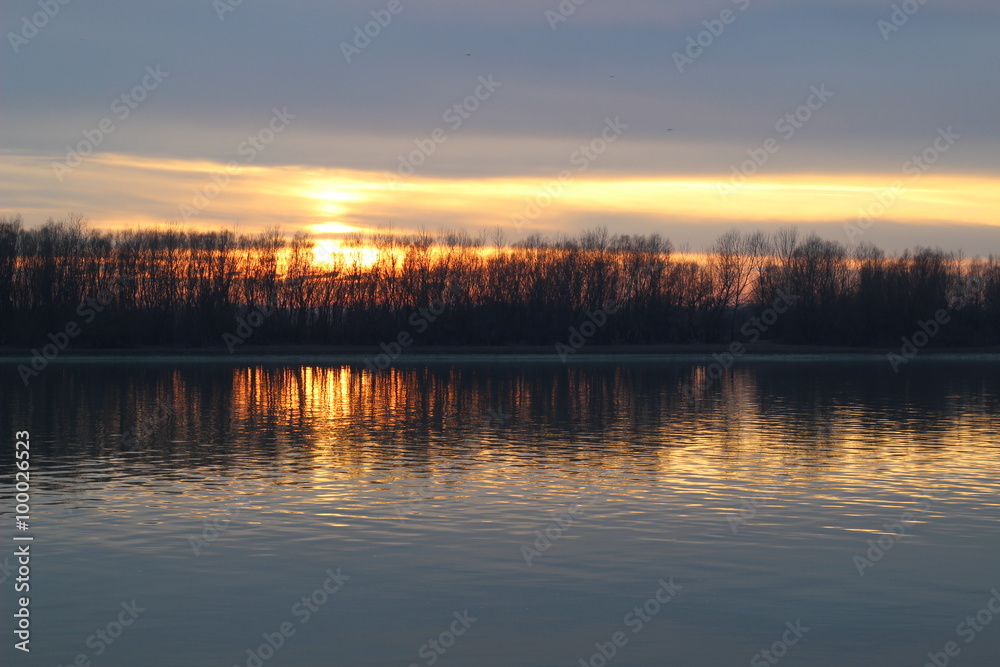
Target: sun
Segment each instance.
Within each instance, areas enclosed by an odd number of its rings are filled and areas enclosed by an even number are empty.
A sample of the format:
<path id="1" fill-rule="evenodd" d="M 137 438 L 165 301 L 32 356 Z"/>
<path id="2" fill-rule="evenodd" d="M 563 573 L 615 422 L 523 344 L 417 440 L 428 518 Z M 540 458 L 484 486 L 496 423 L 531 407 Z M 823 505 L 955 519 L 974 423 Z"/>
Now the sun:
<path id="1" fill-rule="evenodd" d="M 350 269 L 355 268 L 368 269 L 375 265 L 379 257 L 378 249 L 370 247 L 345 246 L 339 239 L 321 239 L 316 241 L 313 251 L 314 263 L 320 266 L 331 267 L 336 265 Z"/>
<path id="2" fill-rule="evenodd" d="M 363 231 L 361 228 L 338 222 L 327 222 L 312 225 L 310 229 L 312 233 L 319 235 L 334 234 L 346 234 Z"/>
<path id="3" fill-rule="evenodd" d="M 328 239 L 323 239 L 315 242 L 313 249 L 313 260 L 316 265 L 333 265 L 335 262 L 335 257 L 340 255 L 339 241 Z"/>

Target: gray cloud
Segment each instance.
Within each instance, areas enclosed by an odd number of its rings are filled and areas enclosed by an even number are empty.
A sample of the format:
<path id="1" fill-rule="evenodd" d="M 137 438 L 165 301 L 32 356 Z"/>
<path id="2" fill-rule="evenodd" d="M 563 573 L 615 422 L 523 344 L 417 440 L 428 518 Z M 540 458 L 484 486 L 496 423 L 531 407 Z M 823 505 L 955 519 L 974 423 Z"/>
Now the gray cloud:
<path id="1" fill-rule="evenodd" d="M 825 83 L 836 95 L 767 168 L 775 172 L 898 171 L 901 162 L 932 139 L 937 127 L 953 125 L 964 142 L 940 164 L 941 171 L 997 173 L 998 128 L 995 117 L 1000 101 L 1000 7 L 992 0 L 927 3 L 886 43 L 875 22 L 892 14 L 892 2 L 751 0 L 745 12 L 728 0 L 668 2 L 657 0 L 588 0 L 553 31 L 544 12 L 559 9 L 558 0 L 509 0 L 499 3 L 446 0 L 402 0 L 403 11 L 348 65 L 339 45 L 388 5 L 388 0 L 343 0 L 329 4 L 295 0 L 280 3 L 246 0 L 221 20 L 209 0 L 137 3 L 120 0 L 73 0 L 14 53 L 8 38 L 0 58 L 3 73 L 0 142 L 5 149 L 55 157 L 108 114 L 113 100 L 140 82 L 146 65 L 161 65 L 171 76 L 110 135 L 100 150 L 148 156 L 230 160 L 240 141 L 267 121 L 273 107 L 287 106 L 299 119 L 260 159 L 263 164 L 305 164 L 383 171 L 394 169 L 399 155 L 441 125 L 443 111 L 472 92 L 478 76 L 493 74 L 504 86 L 475 113 L 426 166 L 426 175 L 545 174 L 561 167 L 575 143 L 591 138 L 606 117 L 619 115 L 632 125 L 625 141 L 599 165 L 610 173 L 723 173 L 748 150 L 774 134 L 775 120 L 804 102 L 811 85 Z M 724 9 L 734 10 L 736 20 L 681 74 L 671 56 Z M 23 17 L 40 11 L 35 0 L 12 0 L 4 4 L 4 33 L 20 31 Z"/>

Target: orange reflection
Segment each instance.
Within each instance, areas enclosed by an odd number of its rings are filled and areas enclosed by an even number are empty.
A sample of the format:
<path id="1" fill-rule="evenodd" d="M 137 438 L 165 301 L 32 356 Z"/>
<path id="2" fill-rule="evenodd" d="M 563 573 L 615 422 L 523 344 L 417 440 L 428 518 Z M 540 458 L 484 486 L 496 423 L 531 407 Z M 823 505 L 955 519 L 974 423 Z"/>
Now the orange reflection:
<path id="1" fill-rule="evenodd" d="M 918 494 L 945 497 L 959 487 L 964 496 L 995 504 L 995 480 L 1000 473 L 995 418 L 987 397 L 997 395 L 996 370 L 976 363 L 950 364 L 947 374 L 932 366 L 904 379 L 878 362 L 844 373 L 844 363 L 745 363 L 720 377 L 705 363 L 624 362 L 565 365 L 544 362 L 423 364 L 417 362 L 378 373 L 346 363 L 235 367 L 199 363 L 178 369 L 109 364 L 97 375 L 89 368 L 51 370 L 75 378 L 53 386 L 57 403 L 81 406 L 78 418 L 54 421 L 52 436 L 68 452 L 93 445 L 105 456 L 119 453 L 119 435 L 136 426 L 142 441 L 129 454 L 190 482 L 189 467 L 267 486 L 303 487 L 321 490 L 311 502 L 326 516 L 338 516 L 345 481 L 374 493 L 415 489 L 415 483 L 447 488 L 450 497 L 513 499 L 563 497 L 576 504 L 584 494 L 602 494 L 607 502 L 671 499 L 672 514 L 718 513 L 725 529 L 725 517 L 739 511 L 739 498 L 766 497 L 771 507 L 792 497 L 804 506 L 837 508 L 837 517 L 868 512 L 874 495 L 883 509 Z M 367 504 L 367 494 L 354 492 L 350 512 L 392 521 L 392 510 Z M 11 416 L 27 420 L 31 399 L 13 393 Z M 681 389 L 713 375 L 718 379 L 691 399 Z M 72 475 L 58 483 L 73 485 Z"/>
<path id="2" fill-rule="evenodd" d="M 317 465 L 369 470 L 397 457 L 453 462 L 457 465 L 517 465 L 526 455 L 562 461 L 567 476 L 575 470 L 595 482 L 610 470 L 626 473 L 636 466 L 658 468 L 666 479 L 677 480 L 679 465 L 693 477 L 732 477 L 734 484 L 745 485 L 760 473 L 800 482 L 871 466 L 872 452 L 879 452 L 884 473 L 912 471 L 929 463 L 991 468 L 981 458 L 995 455 L 995 451 L 980 448 L 993 437 L 987 414 L 954 420 L 948 411 L 931 414 L 917 407 L 903 410 L 907 420 L 890 429 L 872 429 L 888 417 L 858 397 L 832 413 L 819 404 L 803 403 L 793 410 L 771 406 L 763 381 L 776 382 L 773 369 L 764 374 L 752 366 L 730 371 L 703 390 L 709 365 L 663 365 L 656 371 L 628 364 L 601 368 L 574 366 L 559 370 L 552 365 L 508 372 L 472 365 L 398 367 L 379 373 L 350 365 L 240 368 L 233 373 L 231 419 L 238 423 L 254 423 L 263 413 L 276 420 L 272 428 L 294 430 L 313 445 L 306 452 Z M 696 389 L 693 399 L 681 390 L 685 383 Z M 794 371 L 786 381 L 797 383 Z"/>

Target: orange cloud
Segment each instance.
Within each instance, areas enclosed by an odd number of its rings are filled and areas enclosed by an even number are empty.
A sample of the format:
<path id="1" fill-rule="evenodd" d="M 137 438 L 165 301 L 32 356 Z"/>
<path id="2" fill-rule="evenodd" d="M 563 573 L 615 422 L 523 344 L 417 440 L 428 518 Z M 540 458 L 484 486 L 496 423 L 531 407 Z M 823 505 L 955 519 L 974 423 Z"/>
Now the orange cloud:
<path id="1" fill-rule="evenodd" d="M 191 206 L 200 194 L 203 206 L 185 221 L 193 226 L 282 227 L 286 232 L 309 231 L 322 238 L 340 238 L 350 232 L 391 224 L 402 229 L 439 226 L 490 229 L 498 225 L 515 233 L 519 218 L 527 229 L 575 231 L 574 222 L 596 214 L 661 216 L 698 223 L 787 222 L 854 222 L 896 182 L 901 185 L 879 217 L 897 222 L 924 224 L 944 222 L 971 225 L 996 225 L 1000 201 L 1000 178 L 980 175 L 924 175 L 917 181 L 895 174 L 856 174 L 828 173 L 759 175 L 724 195 L 720 179 L 707 176 L 606 177 L 594 174 L 571 174 L 569 178 L 504 177 L 500 178 L 424 178 L 416 175 L 391 186 L 385 173 L 297 166 L 242 166 L 227 179 L 212 176 L 225 173 L 225 165 L 204 161 L 165 160 L 110 154 L 92 157 L 58 183 L 46 158 L 8 153 L 0 154 L 5 175 L 3 189 L 6 213 L 21 212 L 30 223 L 71 211 L 85 212 L 96 226 L 111 228 L 185 220 L 183 205 Z"/>

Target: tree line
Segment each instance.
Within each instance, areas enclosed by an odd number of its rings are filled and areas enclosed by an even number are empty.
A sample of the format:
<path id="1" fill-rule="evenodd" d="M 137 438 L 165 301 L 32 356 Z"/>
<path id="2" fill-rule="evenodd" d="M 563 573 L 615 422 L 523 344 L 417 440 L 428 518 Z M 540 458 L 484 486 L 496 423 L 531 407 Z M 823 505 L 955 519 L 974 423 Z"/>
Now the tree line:
<path id="1" fill-rule="evenodd" d="M 465 231 L 405 234 L 384 230 L 348 237 L 345 252 L 332 254 L 328 262 L 314 262 L 315 240 L 304 232 L 288 237 L 275 228 L 255 235 L 174 227 L 109 231 L 90 229 L 81 215 L 27 229 L 18 216 L 0 217 L 0 345 L 30 350 L 48 343 L 50 333 L 73 330 L 73 346 L 112 348 L 145 345 L 217 347 L 253 313 L 268 313 L 253 323 L 250 344 L 377 345 L 407 331 L 418 345 L 456 346 L 553 345 L 593 318 L 588 316 L 611 302 L 614 312 L 589 330 L 588 342 L 604 345 L 714 343 L 745 339 L 746 326 L 781 299 L 790 301 L 760 339 L 781 343 L 892 347 L 943 308 L 950 314 L 931 346 L 988 346 L 1000 344 L 1000 258 L 970 259 L 939 249 L 919 248 L 890 256 L 869 243 L 853 247 L 787 228 L 771 233 L 735 230 L 723 234 L 698 259 L 677 251 L 671 242 L 659 235 L 612 234 L 602 227 L 574 236 L 532 237 L 509 243 L 501 231 L 473 236 Z M 419 316 L 435 305 L 433 320 Z M 414 319 L 431 325 L 414 329 Z"/>

